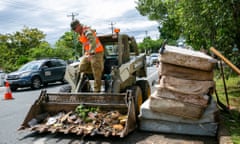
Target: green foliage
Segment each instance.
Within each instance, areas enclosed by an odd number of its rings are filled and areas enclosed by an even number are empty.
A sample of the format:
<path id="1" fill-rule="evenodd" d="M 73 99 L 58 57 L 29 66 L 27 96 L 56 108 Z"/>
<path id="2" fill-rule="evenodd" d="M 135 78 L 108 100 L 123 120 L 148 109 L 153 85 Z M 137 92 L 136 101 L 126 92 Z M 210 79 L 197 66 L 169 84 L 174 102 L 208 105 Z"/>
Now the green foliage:
<path id="1" fill-rule="evenodd" d="M 16 63 L 18 65 L 22 65 L 26 63 L 30 60 L 29 57 L 25 56 L 24 57 L 23 55 L 19 57 Z"/>
<path id="2" fill-rule="evenodd" d="M 141 41 L 138 45 L 138 49 L 139 48 L 141 53 L 145 53 L 147 54 L 160 52 L 159 51 L 163 43 L 164 39 L 153 40 L 149 37 L 146 38 L 145 37 L 142 43 Z M 176 40 L 169 39 L 168 38 L 167 43 L 170 45 L 176 45 Z"/>
<path id="3" fill-rule="evenodd" d="M 231 136 L 234 143 L 240 143 L 240 122 L 239 124 L 240 116 L 240 101 L 239 97 L 240 91 L 240 81 L 239 76 L 234 73 L 231 73 L 228 78 L 228 79 L 225 80 L 226 86 L 229 102 L 230 109 L 229 113 L 223 112 L 221 112 L 221 117 L 220 117 L 224 123 L 230 133 Z M 224 85 L 223 81 L 221 77 L 219 77 L 220 72 L 218 70 L 216 71 L 215 72 L 215 76 L 216 86 L 217 92 L 221 102 L 227 106 L 227 102 Z"/>
<path id="4" fill-rule="evenodd" d="M 53 53 L 54 52 L 52 48 L 48 47 L 40 47 L 36 48 L 29 50 L 30 56 L 31 57 L 36 59 L 47 58 L 52 57 Z"/>
<path id="5" fill-rule="evenodd" d="M 161 34 L 161 39 L 177 40 L 178 37 L 183 36 L 186 40 L 187 44 L 192 46 L 194 49 L 199 50 L 202 48 L 208 49 L 212 46 L 221 51 L 229 60 L 232 56 L 232 50 L 234 43 L 238 47 L 237 58 L 233 61 L 239 68 L 239 64 L 240 58 L 239 59 L 240 35 L 240 15 L 239 11 L 240 7 L 240 1 L 234 0 L 229 1 L 217 0 L 183 0 L 179 1 L 173 0 L 138 0 L 136 9 L 144 16 L 148 16 L 150 20 L 155 20 L 159 22 L 159 30 Z"/>
<path id="6" fill-rule="evenodd" d="M 146 53 L 148 54 L 154 52 L 158 52 L 162 44 L 163 40 L 161 39 L 157 40 L 153 40 L 149 37 L 145 37 L 147 38 L 144 38 L 143 42 L 142 42 L 138 44 L 138 48 L 139 48 L 141 53 L 145 52 Z"/>
<path id="7" fill-rule="evenodd" d="M 54 49 L 54 52 L 52 56 L 53 58 L 54 56 L 65 60 L 71 59 L 73 56 L 73 50 L 71 49 L 67 49 L 62 47 L 58 47 Z"/>
<path id="8" fill-rule="evenodd" d="M 141 14 L 145 16 L 148 16 L 150 20 L 155 20 L 159 22 L 159 31 L 161 35 L 161 39 L 176 40 L 177 40 L 180 35 L 182 31 L 179 23 L 178 22 L 179 20 L 176 13 L 177 6 L 175 1 L 169 1 L 153 0 L 139 0 L 135 3 L 137 3 L 137 7 L 136 8 L 140 13 Z"/>
<path id="9" fill-rule="evenodd" d="M 39 46 L 40 44 L 44 42 L 45 35 L 42 32 L 35 28 L 36 29 L 31 29 L 27 27 L 25 27 L 21 30 L 23 31 L 18 31 L 12 34 L 0 35 L 0 44 L 4 51 L 1 56 L 1 62 L 2 60 L 1 67 L 7 72 L 9 72 L 17 69 L 19 66 L 28 61 L 32 59 L 27 55 L 29 55 L 29 51 L 34 48 Z"/>
<path id="10" fill-rule="evenodd" d="M 1 55 L 0 60 L 0 68 L 4 69 L 4 71 L 9 72 L 17 70 L 20 66 L 28 62 L 29 61 L 36 59 L 45 58 L 60 58 L 66 60 L 70 59 L 73 57 L 73 53 L 74 53 L 72 48 L 66 47 L 66 44 L 69 44 L 73 42 L 66 39 L 66 41 L 62 42 L 62 47 L 60 44 L 55 48 L 51 48 L 50 44 L 44 40 L 45 38 L 45 34 L 41 31 L 35 28 L 31 29 L 27 27 L 25 27 L 20 31 L 18 31 L 12 34 L 0 34 L 0 47 L 1 47 L 0 51 Z"/>
<path id="11" fill-rule="evenodd" d="M 228 55 L 230 58 L 230 60 L 233 64 L 239 68 L 240 68 L 240 56 L 239 51 L 235 51 L 237 52 L 232 52 Z"/>
<path id="12" fill-rule="evenodd" d="M 136 8 L 140 13 L 142 15 L 147 16 L 152 20 L 161 20 L 159 21 L 166 19 L 168 13 L 167 12 L 168 10 L 166 6 L 162 0 L 139 0 L 136 2 L 138 6 Z"/>
<path id="13" fill-rule="evenodd" d="M 176 19 L 172 19 L 171 18 L 167 19 L 164 23 L 162 23 L 161 29 L 159 26 L 159 32 L 161 33 L 161 37 L 162 39 L 177 40 L 179 37 L 181 33 L 182 32 L 180 27 L 178 25 L 176 21 Z"/>
<path id="14" fill-rule="evenodd" d="M 36 47 L 40 45 L 44 39 L 45 38 L 45 34 L 43 34 L 43 32 L 35 28 L 33 29 L 27 28 L 29 27 L 24 27 L 21 32 L 16 32 L 12 35 L 10 36 L 10 40 L 9 44 L 11 45 L 11 48 L 13 48 L 17 50 L 19 55 L 26 55 L 28 54 L 28 50 Z"/>
<path id="15" fill-rule="evenodd" d="M 99 108 L 95 107 L 88 107 L 84 105 L 81 104 L 79 105 L 75 108 L 75 112 L 77 113 L 79 117 L 83 119 L 85 121 L 91 120 L 89 118 L 88 120 L 88 115 L 90 112 L 94 113 L 99 112 Z"/>
<path id="16" fill-rule="evenodd" d="M 56 47 L 59 48 L 68 50 L 72 52 L 72 57 L 76 56 L 80 57 L 82 54 L 82 46 L 78 41 L 77 39 L 78 35 L 76 33 L 72 32 L 65 32 L 63 36 L 61 36 L 59 40 L 56 43 Z"/>

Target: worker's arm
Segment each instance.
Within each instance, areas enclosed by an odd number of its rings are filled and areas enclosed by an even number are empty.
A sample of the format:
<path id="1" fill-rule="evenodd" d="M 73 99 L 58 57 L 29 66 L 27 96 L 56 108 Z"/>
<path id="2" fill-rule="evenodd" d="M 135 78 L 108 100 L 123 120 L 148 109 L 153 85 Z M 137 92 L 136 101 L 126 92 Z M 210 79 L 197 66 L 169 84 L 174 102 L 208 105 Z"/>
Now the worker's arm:
<path id="1" fill-rule="evenodd" d="M 94 54 L 95 53 L 96 43 L 96 38 L 93 33 L 92 30 L 88 29 L 85 33 L 85 36 L 86 34 L 88 41 L 89 39 L 90 45 L 89 43 L 90 46 L 89 54 L 90 52 L 90 54 Z"/>

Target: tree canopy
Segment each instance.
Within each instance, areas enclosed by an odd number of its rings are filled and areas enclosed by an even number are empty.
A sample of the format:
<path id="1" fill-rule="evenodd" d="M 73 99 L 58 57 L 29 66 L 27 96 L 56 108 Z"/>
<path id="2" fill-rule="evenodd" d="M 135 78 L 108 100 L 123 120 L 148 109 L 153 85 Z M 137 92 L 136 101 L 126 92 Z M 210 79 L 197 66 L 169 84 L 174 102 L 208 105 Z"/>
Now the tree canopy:
<path id="1" fill-rule="evenodd" d="M 71 49 L 67 49 L 59 46 L 60 47 L 51 48 L 50 44 L 46 41 L 45 42 L 45 37 L 46 35 L 41 31 L 36 28 L 31 28 L 25 27 L 20 31 L 15 32 L 12 34 L 0 34 L 0 47 L 1 47 L 0 51 L 1 55 L 0 60 L 0 68 L 4 69 L 7 72 L 9 72 L 17 69 L 23 64 L 34 59 L 45 58 L 57 57 L 66 60 L 72 57 L 72 51 Z"/>
<path id="2" fill-rule="evenodd" d="M 240 1 L 236 0 L 227 1 L 221 0 L 163 0 L 138 0 L 136 9 L 140 12 L 141 15 L 148 16 L 150 20 L 155 20 L 159 22 L 159 30 L 161 34 L 161 38 L 166 39 L 176 39 L 181 36 L 185 38 L 187 43 L 197 50 L 202 49 L 200 48 L 208 49 L 212 46 L 216 48 L 220 51 L 231 60 L 232 52 L 234 47 L 238 55 L 234 55 L 239 57 L 240 37 L 240 10 Z"/>
<path id="3" fill-rule="evenodd" d="M 221 52 L 235 64 L 239 67 L 240 63 L 239 49 L 240 45 L 240 0 L 232 0 L 228 1 L 220 0 L 164 0 L 137 0 L 136 3 L 137 4 L 136 8 L 141 15 L 148 16 L 150 20 L 156 20 L 159 24 L 160 39 L 155 41 L 148 37 L 144 38 L 143 43 L 139 44 L 140 51 L 145 52 L 156 51 L 160 48 L 162 40 L 167 38 L 169 42 L 173 44 L 178 38 L 183 37 L 185 38 L 187 44 L 192 46 L 196 50 L 200 50 L 201 48 L 208 49 L 212 46 L 219 50 Z M 65 32 L 56 43 L 54 48 L 47 42 L 45 40 L 46 35 L 41 31 L 36 28 L 32 28 L 24 27 L 23 29 L 12 34 L 0 34 L 0 68 L 10 71 L 17 69 L 21 65 L 33 59 L 47 57 L 57 57 L 65 59 L 75 59 L 76 56 L 80 56 L 82 51 L 81 46 L 77 41 L 75 33 L 71 32 Z"/>

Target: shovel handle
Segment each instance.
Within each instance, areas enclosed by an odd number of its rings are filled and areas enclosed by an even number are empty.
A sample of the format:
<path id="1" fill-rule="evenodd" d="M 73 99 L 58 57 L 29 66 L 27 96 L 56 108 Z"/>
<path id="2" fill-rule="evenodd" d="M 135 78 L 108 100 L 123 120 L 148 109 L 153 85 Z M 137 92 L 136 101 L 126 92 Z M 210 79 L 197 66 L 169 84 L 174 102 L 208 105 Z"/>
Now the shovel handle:
<path id="1" fill-rule="evenodd" d="M 216 55 L 220 58 L 229 66 L 239 75 L 240 75 L 240 71 L 235 65 L 230 62 L 232 61 L 230 61 L 225 57 L 217 50 L 213 47 L 211 47 L 210 50 Z"/>

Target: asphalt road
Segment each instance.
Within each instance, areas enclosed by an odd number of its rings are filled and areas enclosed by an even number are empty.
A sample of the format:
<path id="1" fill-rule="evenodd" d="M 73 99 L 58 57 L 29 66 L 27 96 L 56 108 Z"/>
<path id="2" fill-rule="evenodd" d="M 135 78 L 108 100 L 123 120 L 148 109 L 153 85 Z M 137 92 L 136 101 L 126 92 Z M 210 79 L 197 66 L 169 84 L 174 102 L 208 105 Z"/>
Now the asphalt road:
<path id="1" fill-rule="evenodd" d="M 58 134 L 44 133 L 41 134 L 33 132 L 23 131 L 17 131 L 23 121 L 31 106 L 38 97 L 41 90 L 37 90 L 23 89 L 12 93 L 14 100 L 4 100 L 4 88 L 0 88 L 0 94 L 2 98 L 0 101 L 0 144 L 56 144 L 54 143 L 63 144 L 113 144 L 111 143 L 118 144 L 183 144 L 218 144 L 216 137 L 210 137 L 192 136 L 168 134 L 149 132 L 137 130 L 131 133 L 127 136 L 123 138 L 109 137 L 107 138 L 99 136 L 93 136 L 95 137 L 88 136 L 86 137 L 82 136 Z M 148 79 L 150 83 L 157 80 L 157 74 L 156 68 L 152 67 L 148 69 Z M 50 92 L 55 92 L 63 85 L 54 84 L 48 86 L 47 91 Z M 154 91 L 154 87 L 152 87 L 152 92 Z"/>

